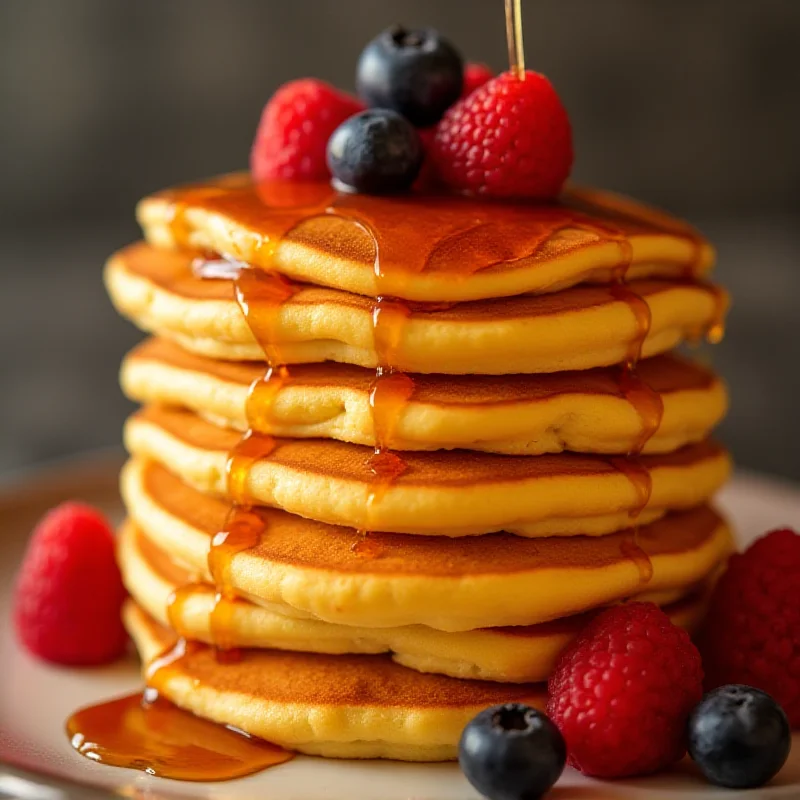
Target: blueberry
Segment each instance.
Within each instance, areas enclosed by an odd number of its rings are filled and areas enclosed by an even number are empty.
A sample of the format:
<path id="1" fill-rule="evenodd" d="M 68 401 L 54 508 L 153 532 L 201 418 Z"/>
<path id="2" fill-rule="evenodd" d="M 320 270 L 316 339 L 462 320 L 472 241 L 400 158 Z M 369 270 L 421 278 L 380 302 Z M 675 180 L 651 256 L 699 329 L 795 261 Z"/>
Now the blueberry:
<path id="1" fill-rule="evenodd" d="M 395 112 L 385 109 L 368 109 L 345 120 L 332 134 L 327 144 L 327 161 L 329 168 L 337 183 L 344 188 L 360 192 L 378 194 L 395 192 L 409 189 L 419 173 L 423 157 L 423 151 L 417 130 L 404 118 Z"/>
<path id="2" fill-rule="evenodd" d="M 545 714 L 525 705 L 512 703 L 487 709 L 478 714 L 464 729 L 459 746 L 459 763 L 464 774 L 476 790 L 491 800 L 536 800 L 544 795 L 557 781 L 563 770 L 566 758 L 566 745 L 558 729 Z"/>
<path id="3" fill-rule="evenodd" d="M 458 51 L 434 29 L 410 30 L 398 25 L 384 31 L 367 45 L 360 56 L 356 73 L 357 92 L 367 105 L 394 110 L 419 127 L 431 126 L 440 120 L 444 113 L 461 95 L 463 84 L 463 61 Z"/>
<path id="4" fill-rule="evenodd" d="M 742 685 L 727 685 L 710 692 L 693 711 L 688 724 L 688 752 L 707 779 L 712 783 L 723 787 L 739 789 L 760 787 L 777 774 L 787 759 L 791 746 L 790 726 L 784 712 L 771 696 L 757 689 Z"/>

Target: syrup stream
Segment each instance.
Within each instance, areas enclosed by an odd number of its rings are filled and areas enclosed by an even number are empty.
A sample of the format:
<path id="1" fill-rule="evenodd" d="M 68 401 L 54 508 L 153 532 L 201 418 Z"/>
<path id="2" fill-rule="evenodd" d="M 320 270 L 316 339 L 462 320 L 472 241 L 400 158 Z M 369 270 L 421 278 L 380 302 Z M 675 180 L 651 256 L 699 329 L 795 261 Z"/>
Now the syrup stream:
<path id="1" fill-rule="evenodd" d="M 509 57 L 510 71 L 520 79 L 524 81 L 525 73 L 525 64 L 522 19 L 521 0 L 505 0 L 506 31 Z"/>

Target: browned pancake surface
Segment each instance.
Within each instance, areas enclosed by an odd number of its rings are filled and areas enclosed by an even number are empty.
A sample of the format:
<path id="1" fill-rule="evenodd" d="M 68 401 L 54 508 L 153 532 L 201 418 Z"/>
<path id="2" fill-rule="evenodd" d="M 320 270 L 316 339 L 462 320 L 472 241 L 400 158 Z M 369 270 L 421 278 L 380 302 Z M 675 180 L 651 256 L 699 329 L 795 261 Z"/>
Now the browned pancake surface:
<path id="1" fill-rule="evenodd" d="M 478 375 L 474 376 L 414 375 L 413 401 L 422 403 L 457 405 L 510 404 L 522 401 L 537 402 L 557 395 L 570 393 L 622 397 L 619 368 L 599 368 L 582 371 L 543 374 L 496 376 Z M 128 356 L 132 360 L 152 361 L 186 371 L 207 375 L 225 382 L 248 386 L 264 375 L 265 367 L 259 363 L 222 361 L 193 354 L 166 340 L 150 338 L 139 346 Z M 637 368 L 637 375 L 653 390 L 662 394 L 673 392 L 704 389 L 713 385 L 716 379 L 711 369 L 676 355 L 664 355 L 641 361 Z M 374 370 L 351 365 L 324 362 L 317 364 L 292 365 L 287 385 L 299 387 L 338 387 L 368 393 L 374 381 Z"/>
<path id="2" fill-rule="evenodd" d="M 506 684 L 482 681 L 466 681 L 441 675 L 418 672 L 398 665 L 387 655 L 327 655 L 287 651 L 244 649 L 238 662 L 220 664 L 212 647 L 197 646 L 167 671 L 187 674 L 202 686 L 249 697 L 292 705 L 375 707 L 422 709 L 499 704 L 543 693 L 544 687 L 537 684 Z M 146 627 L 148 636 L 158 641 L 165 649 L 174 643 L 175 635 L 137 608 L 135 612 L 137 624 Z"/>
<path id="3" fill-rule="evenodd" d="M 613 459 L 605 456 L 564 453 L 525 457 L 461 450 L 443 451 L 414 451 L 402 454 L 406 470 L 392 482 L 398 486 L 449 487 L 482 483 L 496 483 L 554 476 L 600 476 L 618 473 Z M 373 448 L 334 440 L 310 439 L 301 440 L 276 438 L 277 443 L 266 460 L 271 464 L 293 470 L 339 479 L 369 483 L 374 480 L 370 464 Z M 134 415 L 134 419 L 155 425 L 186 444 L 202 450 L 229 453 L 242 438 L 237 432 L 222 428 L 204 420 L 191 412 L 162 406 L 148 406 Z M 680 449 L 672 453 L 641 456 L 640 463 L 649 469 L 686 466 L 717 457 L 725 452 L 719 444 L 707 440 Z"/>
<path id="4" fill-rule="evenodd" d="M 446 537 L 377 533 L 369 533 L 370 542 L 380 557 L 368 558 L 353 550 L 364 536 L 353 529 L 309 520 L 275 509 L 257 508 L 253 510 L 264 522 L 260 543 L 249 553 L 267 561 L 335 572 L 367 574 L 396 574 L 445 576 L 482 575 L 554 568 L 594 569 L 629 560 L 623 546 L 631 537 L 631 531 L 600 537 L 555 537 L 543 539 L 529 539 L 504 533 L 454 539 Z M 143 487 L 148 496 L 171 515 L 183 520 L 210 538 L 223 529 L 230 507 L 230 503 L 203 494 L 187 486 L 161 466 L 149 461 L 144 469 Z M 648 555 L 677 554 L 696 549 L 724 523 L 717 513 L 706 505 L 686 512 L 674 513 L 640 529 L 637 541 Z"/>
<path id="5" fill-rule="evenodd" d="M 485 322 L 558 315 L 621 302 L 612 286 L 576 286 L 559 292 L 541 295 L 520 295 L 504 298 L 448 304 L 431 304 L 409 303 L 411 318 L 431 322 Z M 193 275 L 191 263 L 200 255 L 196 252 L 158 249 L 138 241 L 120 251 L 111 261 L 122 265 L 130 273 L 144 278 L 165 290 L 189 299 L 216 301 L 225 300 L 235 301 L 233 284 L 230 280 L 202 279 Z M 287 301 L 287 305 L 336 305 L 372 313 L 373 299 L 343 291 L 306 285 Z M 631 290 L 645 298 L 683 286 L 707 292 L 717 298 L 717 290 L 706 282 L 691 280 L 649 280 L 632 281 L 628 285 Z"/>
<path id="6" fill-rule="evenodd" d="M 131 533 L 135 547 L 139 555 L 153 572 L 167 583 L 176 586 L 192 585 L 195 592 L 204 592 L 209 595 L 216 595 L 216 590 L 211 584 L 205 585 L 196 581 L 196 577 L 173 561 L 168 554 L 142 533 L 138 527 L 131 525 Z M 494 633 L 525 639 L 532 639 L 572 633 L 583 626 L 595 615 L 596 611 L 587 612 L 533 625 L 496 627 L 492 629 Z M 696 591 L 665 607 L 667 614 L 680 614 L 696 606 L 708 588 L 704 586 L 698 586 Z M 247 605 L 248 601 L 237 599 L 227 601 L 233 604 Z"/>
<path id="7" fill-rule="evenodd" d="M 584 187 L 569 187 L 552 203 L 503 202 L 451 194 L 410 193 L 387 197 L 336 193 L 327 183 L 290 185 L 280 181 L 254 184 L 247 173 L 225 175 L 202 183 L 163 190 L 154 196 L 178 209 L 195 208 L 227 218 L 242 227 L 270 239 L 285 237 L 325 256 L 341 258 L 372 268 L 377 256 L 385 270 L 409 269 L 414 271 L 467 273 L 473 271 L 498 273 L 514 269 L 522 258 L 543 264 L 599 244 L 641 236 L 678 238 L 689 242 L 688 255 L 676 262 L 692 269 L 708 260 L 707 244 L 692 226 L 665 213 L 617 195 Z M 418 251 L 409 258 L 409 245 Z"/>

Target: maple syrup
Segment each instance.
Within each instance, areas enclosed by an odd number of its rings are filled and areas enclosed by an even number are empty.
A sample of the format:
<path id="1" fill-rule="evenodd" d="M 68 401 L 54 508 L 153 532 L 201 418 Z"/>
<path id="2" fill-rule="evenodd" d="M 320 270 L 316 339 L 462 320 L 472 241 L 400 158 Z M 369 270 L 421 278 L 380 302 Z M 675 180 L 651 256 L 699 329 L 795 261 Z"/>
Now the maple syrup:
<path id="1" fill-rule="evenodd" d="M 650 501 L 652 490 L 652 477 L 649 471 L 641 462 L 637 454 L 626 457 L 617 457 L 609 459 L 611 464 L 627 478 L 635 491 L 637 499 L 635 504 L 629 509 L 628 514 L 631 521 L 631 534 L 624 539 L 620 546 L 621 553 L 632 560 L 638 569 L 641 583 L 646 584 L 652 579 L 653 573 L 652 562 L 647 554 L 638 543 L 639 535 L 639 517 Z"/>
<path id="2" fill-rule="evenodd" d="M 713 284 L 706 284 L 706 288 L 713 293 L 715 304 L 715 308 L 709 325 L 704 333 L 706 340 L 712 344 L 718 344 L 723 340 L 725 333 L 725 320 L 729 305 L 729 298 L 727 292 L 720 287 Z"/>
<path id="3" fill-rule="evenodd" d="M 378 367 L 371 406 L 376 447 L 371 508 L 377 503 L 399 470 L 396 458 L 391 470 L 380 464 L 381 455 L 390 448 L 393 428 L 413 390 L 410 378 L 397 379 L 398 356 L 411 311 L 409 303 L 396 297 L 410 276 L 428 271 L 453 273 L 465 277 L 488 267 L 525 258 L 538 258 L 546 241 L 564 229 L 577 229 L 591 233 L 597 242 L 617 244 L 619 251 L 612 293 L 629 306 L 637 324 L 625 360 L 633 369 L 650 328 L 649 305 L 625 284 L 633 254 L 624 224 L 630 218 L 687 239 L 694 245 L 695 263 L 687 264 L 687 274 L 696 274 L 702 251 L 697 234 L 667 217 L 588 190 L 568 190 L 560 201 L 549 204 L 503 203 L 449 196 L 411 194 L 390 198 L 338 192 L 328 184 L 252 183 L 242 178 L 217 186 L 174 190 L 162 195 L 172 203 L 172 233 L 178 244 L 191 244 L 191 228 L 185 221 L 186 212 L 193 207 L 241 221 L 246 230 L 241 248 L 259 266 L 271 269 L 274 252 L 284 237 L 317 217 L 333 217 L 351 229 L 348 235 L 354 258 L 366 248 L 372 251 L 376 299 L 373 314 L 373 334 Z M 274 309 L 291 297 L 291 283 L 270 277 L 266 284 L 271 313 L 253 312 L 259 304 L 251 299 L 259 290 L 261 269 L 246 268 L 237 282 L 237 300 L 273 368 L 282 363 L 274 339 L 274 326 L 262 321 L 276 319 Z M 278 383 L 269 380 L 253 390 L 248 407 L 248 419 L 263 421 L 263 410 L 290 374 L 284 370 Z M 644 429 L 638 449 L 645 444 L 656 403 L 641 392 L 622 390 L 643 418 Z M 508 29 L 521 32 L 518 20 Z M 521 57 L 521 41 L 513 45 Z M 517 13 L 512 0 L 509 13 Z M 632 377 L 625 386 L 636 385 Z"/>
<path id="4" fill-rule="evenodd" d="M 633 534 L 624 538 L 620 546 L 620 552 L 625 556 L 633 561 L 639 573 L 640 584 L 645 585 L 649 583 L 652 579 L 654 574 L 652 562 L 649 556 L 638 542 L 638 531 L 635 530 Z"/>
<path id="5" fill-rule="evenodd" d="M 352 552 L 361 557 L 371 559 L 377 559 L 386 556 L 386 549 L 378 542 L 376 537 L 368 531 L 358 531 L 358 538 L 351 547 Z"/>
<path id="6" fill-rule="evenodd" d="M 207 646 L 179 635 L 175 643 L 167 648 L 148 665 L 146 672 L 147 688 L 143 691 L 87 707 L 76 712 L 67 720 L 66 729 L 72 745 L 79 753 L 98 763 L 135 769 L 157 776 L 189 781 L 218 781 L 236 779 L 291 760 L 295 754 L 236 729 L 206 720 L 181 709 L 163 697 L 160 690 L 168 681 L 174 667 L 182 660 L 204 650 Z M 189 586 L 179 588 L 170 601 L 170 622 L 179 618 L 175 604 L 184 603 L 192 590 Z"/>
<path id="7" fill-rule="evenodd" d="M 636 520 L 650 501 L 652 490 L 652 479 L 649 469 L 643 465 L 637 457 L 610 457 L 609 462 L 628 479 L 635 491 L 637 500 L 635 504 L 629 509 L 629 515 L 632 520 Z"/>
<path id="8" fill-rule="evenodd" d="M 201 584 L 192 582 L 178 587 L 171 593 L 167 603 L 167 618 L 170 628 L 176 633 L 180 640 L 185 640 L 190 638 L 188 631 L 183 627 L 184 612 L 184 608 Z"/>
<path id="9" fill-rule="evenodd" d="M 569 247 L 576 250 L 614 242 L 620 247 L 619 262 L 608 267 L 617 273 L 628 268 L 632 257 L 627 234 L 643 221 L 654 229 L 693 242 L 699 238 L 693 231 L 654 219 L 643 220 L 644 210 L 626 206 L 613 196 L 599 195 L 588 189 L 568 188 L 560 199 L 546 204 L 521 201 L 507 202 L 414 192 L 390 197 L 336 192 L 328 183 L 305 183 L 298 194 L 298 184 L 279 182 L 256 184 L 242 178 L 238 183 L 203 192 L 194 187 L 170 190 L 160 195 L 170 204 L 173 236 L 178 246 L 193 247 L 192 226 L 185 221 L 186 213 L 195 208 L 240 221 L 247 229 L 230 245 L 238 251 L 224 255 L 234 267 L 246 252 L 254 272 L 273 270 L 272 257 L 281 241 L 290 233 L 300 235 L 302 227 L 316 218 L 329 217 L 346 227 L 342 247 L 353 248 L 342 256 L 359 262 L 370 249 L 375 272 L 374 297 L 395 298 L 407 277 L 428 272 L 465 277 L 489 268 L 523 259 L 544 263 L 554 256 L 543 245 L 560 232 L 571 229 L 591 234 L 583 240 L 570 242 Z M 687 262 L 684 275 L 695 278 L 702 263 L 698 256 L 696 263 Z"/>
<path id="10" fill-rule="evenodd" d="M 232 623 L 235 602 L 237 595 L 231 575 L 231 561 L 235 555 L 254 548 L 259 542 L 265 527 L 264 519 L 256 512 L 244 506 L 234 503 L 228 513 L 223 529 L 213 537 L 208 555 L 208 566 L 216 591 L 215 599 L 209 622 L 212 639 L 215 645 L 218 660 L 225 662 L 237 660 L 239 656 L 233 640 Z M 229 474 L 238 477 L 250 468 L 246 463 L 235 463 Z M 254 441 L 256 437 L 246 437 L 248 442 Z M 229 462 L 234 460 L 233 455 Z"/>
<path id="11" fill-rule="evenodd" d="M 246 417 L 249 430 L 263 431 L 269 429 L 273 421 L 273 410 L 277 397 L 281 390 L 290 384 L 291 378 L 288 368 L 284 365 L 276 367 L 268 367 L 264 375 L 253 382 L 249 389 L 246 404 Z"/>
<path id="12" fill-rule="evenodd" d="M 161 696 L 157 690 L 150 689 L 78 710 L 67 720 L 66 729 L 72 745 L 79 753 L 98 763 L 140 770 L 151 775 L 187 781 L 219 781 L 239 778 L 285 762 L 293 758 L 293 753 L 237 730 L 201 718 L 179 708 Z"/>
<path id="13" fill-rule="evenodd" d="M 641 420 L 641 431 L 627 454 L 631 457 L 636 457 L 640 455 L 647 443 L 659 429 L 663 418 L 664 408 L 663 398 L 644 381 L 638 375 L 634 369 L 627 365 L 622 365 L 619 371 L 618 385 L 623 396 L 634 409 Z"/>
<path id="14" fill-rule="evenodd" d="M 505 0 L 506 32 L 509 56 L 510 72 L 520 79 L 524 79 L 525 73 L 525 64 L 522 23 L 521 0 Z"/>

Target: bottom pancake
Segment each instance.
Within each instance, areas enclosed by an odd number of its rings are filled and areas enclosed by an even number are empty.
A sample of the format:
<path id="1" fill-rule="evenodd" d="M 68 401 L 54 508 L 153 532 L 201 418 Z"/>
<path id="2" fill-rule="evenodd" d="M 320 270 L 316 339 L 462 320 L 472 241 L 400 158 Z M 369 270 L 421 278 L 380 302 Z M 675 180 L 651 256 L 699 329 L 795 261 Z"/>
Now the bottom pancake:
<path id="1" fill-rule="evenodd" d="M 121 530 L 118 558 L 126 587 L 138 604 L 158 622 L 169 626 L 188 639 L 238 648 L 269 648 L 331 654 L 357 653 L 370 654 L 391 653 L 395 662 L 422 672 L 432 672 L 462 679 L 487 680 L 516 683 L 546 681 L 562 649 L 590 618 L 592 612 L 534 626 L 486 628 L 466 632 L 448 633 L 420 625 L 381 629 L 347 626 L 288 616 L 241 599 L 226 601 L 214 613 L 216 592 L 211 585 L 192 583 L 192 575 L 169 558 L 131 523 L 126 523 Z M 664 606 L 673 623 L 692 631 L 700 625 L 706 606 L 707 587 L 700 587 L 684 599 Z"/>
<path id="2" fill-rule="evenodd" d="M 230 725 L 291 750 L 334 758 L 384 758 L 411 761 L 439 761 L 455 759 L 459 737 L 466 723 L 483 708 L 499 703 L 520 702 L 543 708 L 547 698 L 542 684 L 503 684 L 478 681 L 462 681 L 449 677 L 420 673 L 398 665 L 384 655 L 324 655 L 268 650 L 245 650 L 239 662 L 219 664 L 211 647 L 197 645 L 155 671 L 147 680 L 160 694 L 184 709 L 220 724 Z M 131 601 L 124 610 L 125 625 L 134 640 L 146 668 L 176 642 L 175 634 L 157 623 Z"/>

